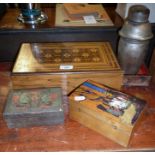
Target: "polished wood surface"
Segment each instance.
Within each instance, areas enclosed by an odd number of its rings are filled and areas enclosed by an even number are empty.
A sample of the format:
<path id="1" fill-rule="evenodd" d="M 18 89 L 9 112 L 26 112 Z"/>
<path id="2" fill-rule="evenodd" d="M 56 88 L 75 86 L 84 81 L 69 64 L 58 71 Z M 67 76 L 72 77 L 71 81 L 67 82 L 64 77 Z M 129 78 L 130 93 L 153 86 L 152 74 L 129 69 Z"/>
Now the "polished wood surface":
<path id="1" fill-rule="evenodd" d="M 110 45 L 108 42 L 79 42 L 75 43 L 71 42 L 69 43 L 49 43 L 27 44 L 22 44 L 21 48 L 12 71 L 12 84 L 14 89 L 25 88 L 51 87 L 62 87 L 65 93 L 65 94 L 70 92 L 76 87 L 88 79 L 91 79 L 97 81 L 101 81 L 107 85 L 115 88 L 119 90 L 122 84 L 123 73 L 119 65 Z M 65 69 L 66 66 L 72 67 L 69 69 Z"/>
<path id="2" fill-rule="evenodd" d="M 58 73 L 67 72 L 80 72 L 95 71 L 93 72 L 100 71 L 110 72 L 117 71 L 121 71 L 121 70 L 116 58 L 110 45 L 110 43 L 106 42 L 69 42 L 65 43 L 63 42 L 61 43 L 36 43 L 32 44 L 26 43 L 22 44 L 14 66 L 13 69 L 13 73 L 34 73 L 38 72 L 41 73 L 45 73 L 60 72 Z M 65 65 L 66 66 L 71 67 L 70 69 L 65 69 Z M 61 67 L 64 67 L 64 68 L 61 69 Z"/>
<path id="3" fill-rule="evenodd" d="M 146 104 L 145 102 L 138 103 L 138 99 L 135 103 L 132 103 L 126 108 L 122 110 L 123 114 L 119 115 L 118 117 L 114 116 L 114 112 L 105 112 L 109 107 L 110 103 L 112 100 L 121 97 L 123 98 L 124 95 L 119 93 L 112 89 L 110 89 L 97 82 L 97 83 L 93 81 L 89 80 L 88 81 L 84 83 L 79 87 L 72 92 L 69 96 L 69 114 L 70 118 L 91 129 L 110 139 L 119 144 L 125 147 L 127 147 L 130 141 L 130 139 L 135 128 L 138 124 L 145 110 Z M 79 101 L 74 98 L 83 95 L 86 97 L 85 100 Z M 138 116 L 134 123 L 132 121 L 136 113 L 137 113 Z M 98 108 L 99 104 L 103 109 Z M 115 113 L 116 111 L 115 106 L 113 106 Z M 141 111 L 138 110 L 138 107 L 141 107 Z M 108 96 L 111 96 L 108 101 L 107 103 Z M 130 99 L 130 96 L 128 96 L 128 103 Z M 127 97 L 127 95 L 125 99 L 124 97 L 124 104 Z M 98 98 L 102 98 L 103 97 L 102 101 Z M 96 88 L 92 86 L 96 86 L 97 88 Z M 100 91 L 97 89 L 100 88 Z M 101 94 L 102 89 L 103 92 Z M 111 97 L 114 99 L 110 99 Z M 110 92 L 109 94 L 107 93 Z"/>
<path id="4" fill-rule="evenodd" d="M 29 74 L 13 74 L 11 75 L 12 87 L 15 89 L 34 88 L 45 87 L 62 87 L 64 91 L 65 95 L 69 93 L 78 86 L 85 81 L 89 79 L 96 81 L 99 81 L 106 84 L 107 85 L 116 89 L 120 89 L 120 88 L 122 84 L 123 75 L 121 71 L 114 72 L 93 72 L 77 73 L 73 73 L 71 72 L 67 74 L 68 73 L 57 74 L 53 73 L 43 74 L 45 73 L 39 74 L 40 73 Z"/>
<path id="5" fill-rule="evenodd" d="M 154 97 L 155 91 L 155 85 L 152 84 L 148 87 L 128 87 L 121 89 L 125 92 L 136 96 L 147 101 L 148 105 L 145 114 L 144 112 L 144 117 L 137 128 L 134 132 L 129 145 L 127 148 L 123 147 L 119 145 L 99 134 L 81 125 L 77 122 L 69 119 L 68 115 L 67 104 L 65 104 L 66 109 L 66 113 L 65 122 L 63 125 L 50 126 L 34 127 L 30 128 L 12 129 L 8 129 L 3 119 L 2 114 L 8 92 L 10 88 L 10 70 L 11 70 L 10 66 L 6 63 L 5 65 L 1 64 L 0 67 L 0 103 L 1 101 L 0 108 L 0 151 L 7 151 L 5 152 L 12 151 L 137 151 L 142 150 L 140 151 L 146 150 L 155 151 L 155 139 L 154 141 L 155 133 L 155 101 Z"/>

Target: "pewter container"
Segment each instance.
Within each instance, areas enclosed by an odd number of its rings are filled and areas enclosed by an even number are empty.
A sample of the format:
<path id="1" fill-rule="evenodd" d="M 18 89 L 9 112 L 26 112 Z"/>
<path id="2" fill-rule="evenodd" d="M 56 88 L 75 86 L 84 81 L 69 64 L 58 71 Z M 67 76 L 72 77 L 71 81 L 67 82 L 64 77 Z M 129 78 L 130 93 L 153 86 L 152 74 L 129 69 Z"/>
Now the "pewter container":
<path id="1" fill-rule="evenodd" d="M 153 36 L 151 28 L 151 25 L 148 20 L 149 14 L 150 13 L 149 9 L 142 5 L 134 5 L 129 8 L 129 11 L 128 16 L 125 21 L 123 26 L 119 32 L 120 40 L 119 39 L 118 50 L 118 60 L 122 69 L 124 70 L 124 74 L 137 74 L 141 66 L 144 62 L 145 57 L 146 53 L 148 50 L 148 48 L 150 40 Z"/>

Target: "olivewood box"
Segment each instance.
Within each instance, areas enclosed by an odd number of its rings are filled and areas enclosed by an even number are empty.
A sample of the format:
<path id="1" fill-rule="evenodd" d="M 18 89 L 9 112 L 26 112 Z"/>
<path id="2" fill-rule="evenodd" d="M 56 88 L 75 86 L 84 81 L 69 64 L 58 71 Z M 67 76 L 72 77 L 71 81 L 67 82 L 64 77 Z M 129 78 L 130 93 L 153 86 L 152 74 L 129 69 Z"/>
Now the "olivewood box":
<path id="1" fill-rule="evenodd" d="M 62 93 L 61 88 L 41 88 L 39 89 L 13 90 L 9 93 L 3 115 L 8 127 L 11 128 L 32 127 L 34 126 L 49 125 L 59 124 L 64 122 L 64 113 L 62 101 Z"/>
<path id="2" fill-rule="evenodd" d="M 146 106 L 146 102 L 142 100 L 132 96 L 130 96 L 121 92 L 108 87 L 90 80 L 88 80 L 82 84 L 69 95 L 70 107 L 70 112 L 69 114 L 70 118 L 99 133 L 105 136 L 119 144 L 126 147 L 129 143 L 133 130 L 137 124 L 138 120 L 143 112 Z"/>
<path id="3" fill-rule="evenodd" d="M 120 89 L 122 83 L 123 77 L 123 73 L 119 65 L 110 45 L 108 42 L 68 42 L 64 43 L 35 43 L 31 44 L 27 43 L 22 44 L 17 58 L 12 71 L 12 81 L 13 89 L 27 88 L 50 87 L 62 87 L 65 95 L 70 92 L 83 82 L 89 79 L 103 83 L 114 88 Z"/>

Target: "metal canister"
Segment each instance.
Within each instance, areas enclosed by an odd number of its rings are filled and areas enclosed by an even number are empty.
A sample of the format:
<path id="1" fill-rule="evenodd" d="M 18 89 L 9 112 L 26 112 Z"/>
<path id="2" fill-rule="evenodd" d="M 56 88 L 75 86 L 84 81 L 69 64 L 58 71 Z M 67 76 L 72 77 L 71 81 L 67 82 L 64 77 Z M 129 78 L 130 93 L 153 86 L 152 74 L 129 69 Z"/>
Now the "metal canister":
<path id="1" fill-rule="evenodd" d="M 150 12 L 150 10 L 144 6 L 142 5 L 134 5 L 129 8 L 129 11 L 128 16 L 126 19 L 123 26 L 119 32 L 120 38 L 118 46 L 118 60 L 122 69 L 123 69 L 125 74 L 136 74 L 144 61 L 146 53 L 148 50 L 148 48 L 150 40 L 153 36 L 151 25 L 148 20 Z"/>
<path id="2" fill-rule="evenodd" d="M 20 5 L 20 10 L 21 12 L 19 16 L 17 17 L 18 21 L 23 22 L 21 23 L 32 24 L 32 25 L 35 24 L 44 23 L 47 19 L 47 15 L 43 12 L 41 10 L 40 4 L 38 3 L 23 3 L 21 4 Z"/>

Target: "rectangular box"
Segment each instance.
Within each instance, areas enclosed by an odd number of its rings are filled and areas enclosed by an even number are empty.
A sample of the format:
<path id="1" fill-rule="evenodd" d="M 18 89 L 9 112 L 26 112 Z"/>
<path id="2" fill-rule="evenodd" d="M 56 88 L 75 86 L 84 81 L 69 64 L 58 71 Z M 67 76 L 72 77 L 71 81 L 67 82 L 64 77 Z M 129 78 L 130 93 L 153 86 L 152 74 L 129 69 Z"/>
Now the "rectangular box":
<path id="1" fill-rule="evenodd" d="M 11 77 L 12 79 L 12 83 L 13 89 L 33 88 L 46 87 L 62 87 L 66 94 L 70 92 L 80 84 L 88 79 L 95 80 L 93 81 L 98 81 L 114 88 L 120 89 L 122 83 L 123 77 L 123 73 L 119 65 L 110 45 L 108 42 L 77 42 L 75 43 L 69 42 L 65 43 L 36 43 L 30 44 L 26 43 L 22 44 L 17 58 L 13 68 Z"/>
<path id="2" fill-rule="evenodd" d="M 79 19 L 74 20 L 69 17 L 63 5 L 64 4 L 57 4 L 56 7 L 55 25 L 55 26 L 64 27 L 83 27 L 88 26 L 86 27 L 90 26 L 88 27 L 97 26 L 114 26 L 113 22 L 112 21 L 106 11 L 102 6 L 103 5 L 98 6 L 100 7 L 99 13 L 101 15 L 99 15 L 100 17 L 95 18 L 96 22 L 97 23 L 87 24 L 86 24 L 84 20 Z M 90 6 L 92 6 L 91 4 Z"/>
<path id="3" fill-rule="evenodd" d="M 62 101 L 62 95 L 61 88 L 41 88 L 39 89 L 16 90 L 12 90 L 9 94 L 3 114 L 5 120 L 9 128 L 14 128 L 29 127 L 45 125 L 52 125 L 62 123 L 64 122 L 64 113 Z"/>
<path id="4" fill-rule="evenodd" d="M 119 91 L 110 88 L 90 80 L 88 80 L 82 84 L 69 95 L 70 107 L 70 118 L 99 133 L 105 136 L 119 144 L 124 146 L 128 146 L 129 141 L 134 128 L 137 123 L 137 121 L 140 117 L 140 116 L 143 112 L 146 105 L 145 101 L 142 100 L 132 96 L 130 96 Z"/>
<path id="5" fill-rule="evenodd" d="M 140 68 L 137 74 L 133 75 L 124 75 L 123 84 L 125 86 L 149 86 L 152 76 L 151 75 L 149 72 L 148 68 L 143 64 Z"/>
<path id="6" fill-rule="evenodd" d="M 151 79 L 152 76 L 150 75 L 124 75 L 123 85 L 126 86 L 149 86 Z"/>

